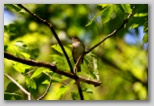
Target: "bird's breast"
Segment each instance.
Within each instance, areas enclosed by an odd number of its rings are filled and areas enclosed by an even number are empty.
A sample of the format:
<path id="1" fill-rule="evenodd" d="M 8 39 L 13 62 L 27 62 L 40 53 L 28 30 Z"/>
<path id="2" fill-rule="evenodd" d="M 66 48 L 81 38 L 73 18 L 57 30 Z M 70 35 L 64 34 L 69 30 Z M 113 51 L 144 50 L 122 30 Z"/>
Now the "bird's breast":
<path id="1" fill-rule="evenodd" d="M 74 51 L 73 49 L 74 55 L 75 60 L 77 60 L 78 57 L 83 54 L 84 50 L 84 45 L 83 44 L 79 42 L 75 42 L 74 44 L 73 42 L 73 47 Z"/>

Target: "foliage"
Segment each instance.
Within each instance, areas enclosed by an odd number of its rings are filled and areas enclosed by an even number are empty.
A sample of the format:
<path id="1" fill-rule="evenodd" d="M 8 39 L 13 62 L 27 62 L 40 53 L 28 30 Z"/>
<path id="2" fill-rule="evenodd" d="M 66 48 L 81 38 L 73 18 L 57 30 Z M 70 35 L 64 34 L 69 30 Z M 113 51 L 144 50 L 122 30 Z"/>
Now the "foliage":
<path id="1" fill-rule="evenodd" d="M 32 12 L 52 23 L 70 59 L 72 65 L 74 66 L 74 64 L 71 52 L 72 48 L 69 37 L 78 36 L 84 43 L 87 50 L 98 42 L 115 29 L 119 28 L 120 26 L 127 17 L 129 13 L 133 12 L 133 15 L 130 19 L 118 33 L 104 42 L 84 57 L 84 61 L 82 65 L 82 72 L 76 73 L 79 75 L 88 79 L 93 79 L 103 82 L 100 86 L 96 87 L 83 83 L 81 85 L 85 100 L 148 100 L 148 50 L 143 48 L 144 45 L 148 43 L 148 4 L 100 4 L 96 5 L 92 4 L 49 4 L 25 4 L 24 6 L 28 8 Z M 56 64 L 57 68 L 65 71 L 70 72 L 66 59 L 61 49 L 49 28 L 29 14 L 26 11 L 14 4 L 6 4 L 5 8 L 17 16 L 17 20 L 4 26 L 4 51 L 8 52 L 18 57 Z M 51 79 L 52 84 L 47 94 L 43 99 L 46 100 L 79 100 L 79 95 L 74 81 L 65 76 L 59 75 L 46 68 L 30 66 L 17 62 L 9 60 L 5 58 L 4 61 L 4 73 L 11 75 L 16 81 L 32 94 L 32 98 L 36 99 L 43 94 Z M 24 100 L 28 97 L 19 88 L 8 79 L 4 78 L 4 100 Z M 124 39 L 126 34 L 135 29 L 136 33 L 131 35 L 135 39 L 136 35 L 140 37 L 139 28 L 140 26 L 144 27 L 144 33 L 143 42 L 138 42 L 135 44 L 128 44 Z M 131 8 L 135 6 L 134 10 Z M 12 88 L 18 88 L 16 89 L 10 89 Z"/>

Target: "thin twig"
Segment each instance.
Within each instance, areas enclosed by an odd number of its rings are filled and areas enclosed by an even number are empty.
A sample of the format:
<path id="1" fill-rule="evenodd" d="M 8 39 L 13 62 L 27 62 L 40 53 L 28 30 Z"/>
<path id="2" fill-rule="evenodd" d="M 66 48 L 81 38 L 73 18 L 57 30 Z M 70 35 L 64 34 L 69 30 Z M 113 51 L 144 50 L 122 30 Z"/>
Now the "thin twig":
<path id="1" fill-rule="evenodd" d="M 76 73 L 77 68 L 80 62 L 84 55 L 83 55 L 79 56 L 79 57 L 76 62 L 74 66 L 74 71 L 72 72 Z"/>
<path id="2" fill-rule="evenodd" d="M 61 75 L 63 75 L 73 79 L 77 79 L 75 78 L 78 77 L 80 81 L 90 84 L 93 84 L 94 86 L 98 86 L 102 83 L 94 80 L 92 80 L 86 79 L 80 76 L 77 76 L 72 73 L 71 73 L 57 69 L 57 67 L 53 64 L 45 62 L 38 62 L 34 60 L 32 60 L 20 58 L 9 53 L 5 52 L 4 53 L 4 57 L 8 59 L 12 60 L 25 64 L 32 66 L 43 67 L 48 68 L 52 71 Z"/>
<path id="3" fill-rule="evenodd" d="M 68 56 L 59 38 L 58 37 L 58 36 L 54 29 L 52 24 L 48 22 L 48 21 L 41 18 L 37 15 L 28 10 L 27 8 L 20 4 L 17 5 L 22 8 L 34 17 L 42 22 L 49 27 L 55 37 L 58 42 L 58 43 L 60 46 L 65 56 L 70 68 L 70 70 L 73 74 L 73 68 L 70 61 Z"/>
<path id="4" fill-rule="evenodd" d="M 26 94 L 27 94 L 28 98 L 28 100 L 31 100 L 31 93 L 30 93 L 25 89 L 17 82 L 10 76 L 8 74 L 4 74 L 4 76 L 11 80 L 12 82 L 18 86 L 21 90 L 22 91 Z"/>
<path id="5" fill-rule="evenodd" d="M 51 80 L 45 91 L 43 95 L 38 98 L 37 100 L 41 100 L 46 96 L 48 92 L 50 87 L 51 87 L 52 81 L 53 80 Z"/>

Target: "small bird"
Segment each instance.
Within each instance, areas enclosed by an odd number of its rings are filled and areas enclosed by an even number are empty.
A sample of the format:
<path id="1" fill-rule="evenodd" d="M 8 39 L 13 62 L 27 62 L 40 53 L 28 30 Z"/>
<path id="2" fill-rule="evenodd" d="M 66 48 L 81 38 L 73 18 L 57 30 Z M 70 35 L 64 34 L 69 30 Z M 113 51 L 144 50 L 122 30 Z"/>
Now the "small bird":
<path id="1" fill-rule="evenodd" d="M 78 59 L 85 51 L 85 46 L 84 45 L 78 37 L 72 37 L 72 47 L 73 45 L 72 55 L 75 63 L 76 63 Z M 80 64 L 83 63 L 83 57 L 82 59 L 78 65 L 77 70 L 79 73 L 81 71 L 81 67 Z"/>

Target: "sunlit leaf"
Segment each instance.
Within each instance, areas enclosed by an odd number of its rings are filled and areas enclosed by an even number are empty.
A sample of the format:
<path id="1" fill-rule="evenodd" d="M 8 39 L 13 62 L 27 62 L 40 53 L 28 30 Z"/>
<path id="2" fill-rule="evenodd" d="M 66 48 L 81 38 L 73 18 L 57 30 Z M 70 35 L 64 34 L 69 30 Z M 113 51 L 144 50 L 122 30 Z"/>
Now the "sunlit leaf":
<path id="1" fill-rule="evenodd" d="M 98 4 L 98 6 L 102 6 L 102 8 L 104 8 L 113 4 Z"/>
<path id="2" fill-rule="evenodd" d="M 113 10 L 113 6 L 110 6 L 106 7 L 106 8 L 102 10 L 102 20 L 103 24 L 107 23 L 111 18 L 114 8 Z"/>
<path id="3" fill-rule="evenodd" d="M 102 20 L 103 24 L 107 23 L 110 19 L 111 17 L 112 11 L 113 13 L 113 9 L 112 5 L 108 4 L 98 4 L 103 7 L 103 10 L 102 10 L 95 15 L 88 23 L 88 24 L 85 25 L 87 26 L 91 25 L 94 20 L 99 16 L 103 17 L 102 18 Z"/>
<path id="4" fill-rule="evenodd" d="M 147 20 L 144 24 L 144 32 L 148 32 L 148 22 Z"/>
<path id="5" fill-rule="evenodd" d="M 44 68 L 38 68 L 32 75 L 30 78 L 32 79 L 33 78 L 38 76 L 45 70 L 47 69 Z"/>
<path id="6" fill-rule="evenodd" d="M 130 29 L 136 28 L 140 25 L 138 24 L 132 24 L 132 26 L 130 26 Z"/>
<path id="7" fill-rule="evenodd" d="M 134 17 L 143 17 L 148 16 L 148 13 L 138 13 L 134 14 Z"/>
<path id="8" fill-rule="evenodd" d="M 27 87 L 32 89 L 36 89 L 37 86 L 36 85 L 35 81 L 29 77 L 27 76 L 25 76 L 25 80 Z"/>
<path id="9" fill-rule="evenodd" d="M 16 62 L 13 63 L 13 68 L 17 71 L 23 73 L 26 71 L 24 70 L 31 68 L 31 66 L 24 64 Z"/>
<path id="10" fill-rule="evenodd" d="M 60 46 L 56 44 L 57 45 L 53 45 L 50 47 L 58 52 L 58 53 L 63 54 L 63 52 Z M 71 55 L 71 51 L 69 47 L 65 46 L 63 46 L 65 50 L 69 57 Z"/>
<path id="11" fill-rule="evenodd" d="M 59 69 L 65 70 L 69 70 L 69 67 L 65 57 L 57 54 L 53 54 L 49 56 L 53 59 L 53 60 L 55 64 L 56 64 Z"/>
<path id="12" fill-rule="evenodd" d="M 121 4 L 122 8 L 124 9 L 125 13 L 131 13 L 132 11 L 130 4 Z"/>
<path id="13" fill-rule="evenodd" d="M 83 91 L 87 93 L 93 94 L 92 90 L 89 88 L 85 88 Z"/>
<path id="14" fill-rule="evenodd" d="M 63 80 L 59 78 L 53 78 L 52 81 L 53 83 L 62 82 Z"/>
<path id="15" fill-rule="evenodd" d="M 58 89 L 60 90 L 56 93 L 56 97 L 58 98 L 62 96 L 69 88 L 68 86 L 62 86 Z"/>
<path id="16" fill-rule="evenodd" d="M 28 52 L 28 48 L 26 44 L 22 41 L 18 41 L 16 42 L 15 43 L 15 47 L 16 45 L 19 49 L 20 50 L 24 52 Z"/>
<path id="17" fill-rule="evenodd" d="M 48 80 L 46 80 L 41 83 L 43 84 L 50 84 L 50 81 Z"/>

